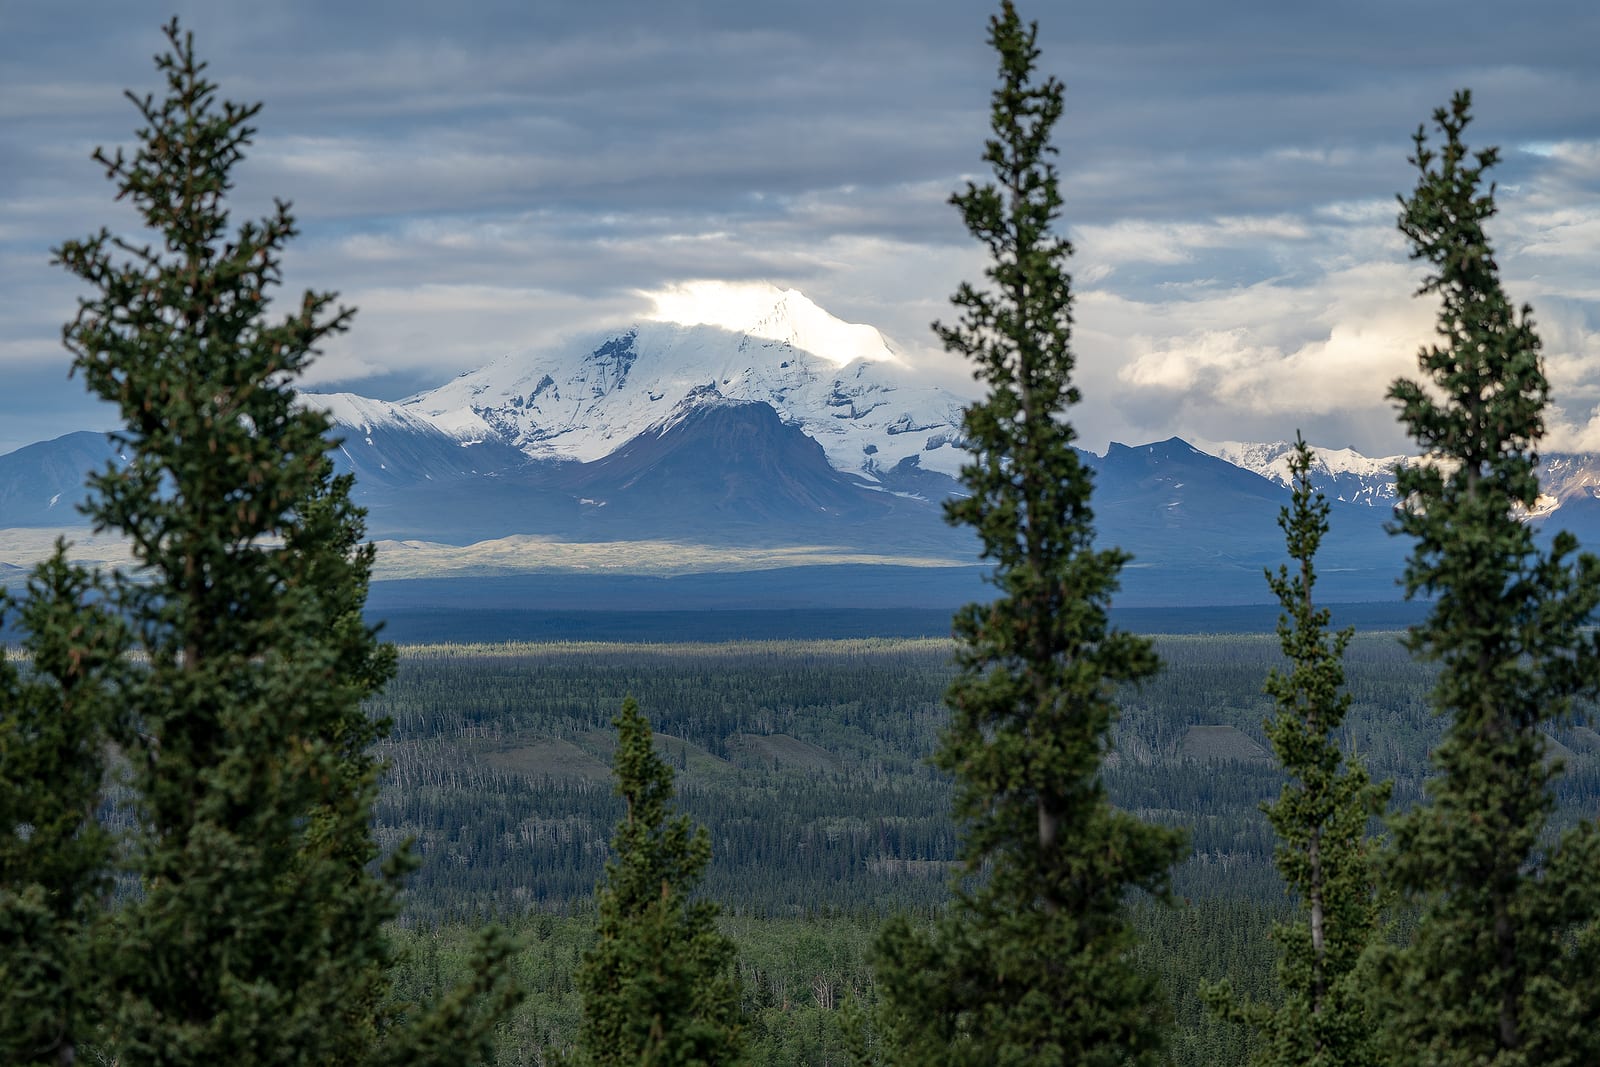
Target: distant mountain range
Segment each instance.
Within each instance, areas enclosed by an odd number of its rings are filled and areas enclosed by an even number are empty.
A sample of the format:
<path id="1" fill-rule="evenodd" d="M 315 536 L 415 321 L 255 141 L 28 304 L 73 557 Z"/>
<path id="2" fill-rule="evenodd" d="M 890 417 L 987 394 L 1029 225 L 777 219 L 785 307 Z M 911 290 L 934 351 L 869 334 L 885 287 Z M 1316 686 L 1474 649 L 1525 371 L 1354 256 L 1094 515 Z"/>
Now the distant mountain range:
<path id="1" fill-rule="evenodd" d="M 571 542 L 666 541 L 728 546 L 836 546 L 891 557 L 935 557 L 975 563 L 975 538 L 942 522 L 941 500 L 961 490 L 955 477 L 965 457 L 959 423 L 966 398 L 920 379 L 875 329 L 836 320 L 796 291 L 773 289 L 770 301 L 742 326 L 643 322 L 544 351 L 508 355 L 433 390 L 394 403 L 347 394 L 303 394 L 304 402 L 328 410 L 335 424 L 336 464 L 354 474 L 373 538 L 466 545 L 520 534 Z M 1286 501 L 1288 444 L 1190 443 L 1176 439 L 1084 455 L 1097 474 L 1094 507 L 1100 539 L 1135 554 L 1123 583 L 1136 600 L 1246 604 L 1267 599 L 1260 571 L 1283 560 L 1278 510 Z M 1406 546 L 1383 531 L 1395 499 L 1393 469 L 1407 457 L 1369 458 L 1346 449 L 1318 451 L 1313 482 L 1334 502 L 1333 531 L 1320 559 L 1326 594 L 1341 599 L 1391 599 Z M 24 562 L 6 558 L 5 529 L 79 526 L 85 472 L 118 461 L 105 435 L 81 431 L 0 456 L 0 566 Z M 1600 456 L 1552 454 L 1543 461 L 1544 496 L 1530 519 L 1544 530 L 1571 529 L 1588 545 L 1600 542 Z"/>

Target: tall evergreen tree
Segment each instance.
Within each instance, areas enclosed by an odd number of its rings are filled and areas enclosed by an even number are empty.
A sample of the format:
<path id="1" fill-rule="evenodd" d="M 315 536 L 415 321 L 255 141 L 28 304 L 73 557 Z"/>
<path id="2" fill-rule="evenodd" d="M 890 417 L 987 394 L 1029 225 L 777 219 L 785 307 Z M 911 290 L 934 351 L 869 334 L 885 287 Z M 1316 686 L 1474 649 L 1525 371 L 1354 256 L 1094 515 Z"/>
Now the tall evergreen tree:
<path id="1" fill-rule="evenodd" d="M 1120 685 L 1148 677 L 1159 668 L 1151 643 L 1111 627 L 1107 612 L 1127 553 L 1094 547 L 1090 472 L 1079 457 L 1066 411 L 1080 400 L 1072 375 L 1069 243 L 1054 232 L 1061 206 L 1049 135 L 1062 110 L 1062 86 L 1053 78 L 1035 81 L 1037 26 L 1024 26 L 1009 0 L 990 24 L 990 42 L 999 54 L 1001 83 L 993 96 L 992 137 L 984 155 L 996 179 L 952 197 L 970 231 L 990 251 L 989 286 L 961 285 L 952 302 L 963 312 L 958 325 L 935 327 L 946 348 L 972 360 L 989 396 L 966 410 L 963 428 L 974 457 L 961 474 L 969 495 L 947 505 L 949 521 L 976 528 L 999 595 L 993 603 L 967 605 L 955 618 L 960 673 L 947 694 L 952 717 L 935 762 L 956 777 L 955 813 L 962 827 L 965 882 L 930 942 L 900 924 L 890 927 L 880 947 L 889 1025 L 908 1063 L 1117 1065 L 1154 1062 L 1162 1043 L 1161 1001 L 1152 978 L 1132 968 L 1123 904 L 1130 888 L 1163 893 L 1182 838 L 1112 808 L 1099 775 Z"/>
<path id="2" fill-rule="evenodd" d="M 91 392 L 119 407 L 125 428 L 115 436 L 129 462 L 93 475 L 87 510 L 97 529 L 127 536 L 136 565 L 110 582 L 109 603 L 131 628 L 142 665 L 114 674 L 107 698 L 130 725 L 124 737 L 144 828 L 135 855 L 143 892 L 116 915 L 121 947 L 110 1033 L 114 1053 L 127 1062 L 168 1065 L 234 1063 L 476 1062 L 487 1050 L 490 1018 L 451 1002 L 402 1024 L 383 1009 L 391 953 L 382 926 L 396 911 L 394 883 L 370 871 L 379 858 L 369 824 L 379 768 L 366 749 L 384 726 L 368 720 L 360 705 L 393 671 L 394 653 L 360 617 L 373 557 L 346 479 L 331 476 L 325 415 L 298 405 L 293 384 L 324 340 L 347 327 L 351 314 L 326 293 L 307 293 L 286 317 L 270 317 L 283 249 L 296 232 L 287 204 L 231 233 L 226 200 L 260 106 L 222 102 L 176 20 L 166 28 L 172 49 L 155 61 L 168 82 L 165 98 L 131 96 L 144 121 L 134 155 L 95 153 L 155 237 L 145 243 L 99 234 L 61 246 L 58 261 L 93 288 L 63 335 Z M 505 1001 L 504 946 L 492 946 L 497 965 L 479 982 Z M 451 1020 L 459 1027 L 444 1040 L 432 1032 Z"/>
<path id="3" fill-rule="evenodd" d="M 0 654 L 0 1062 L 8 1064 L 72 1064 L 103 1021 L 104 897 L 109 891 L 113 840 L 98 819 L 115 708 L 106 700 L 107 676 L 120 669 L 125 633 L 91 598 L 101 591 L 95 578 L 67 562 L 64 544 L 34 571 L 16 615 L 26 638 L 21 672 Z M 0 590 L 0 609 L 8 597 Z"/>
<path id="4" fill-rule="evenodd" d="M 689 896 L 712 855 L 708 833 L 684 815 L 672 815 L 673 770 L 656 754 L 651 726 L 631 696 L 613 721 L 619 735 L 614 760 L 617 792 L 627 804 L 612 841 L 615 858 L 606 865 L 606 881 L 598 891 L 598 941 L 584 956 L 576 981 L 584 1004 L 578 1051 L 583 1062 L 602 1067 L 697 1067 L 740 1062 L 742 1052 L 740 994 L 732 943 L 716 929 L 716 904 Z"/>
<path id="5" fill-rule="evenodd" d="M 1389 790 L 1371 782 L 1363 766 L 1341 752 L 1337 738 L 1351 701 L 1344 687 L 1343 656 L 1354 629 L 1329 634 L 1330 611 L 1314 605 L 1315 554 L 1328 529 L 1329 504 L 1310 484 L 1312 451 L 1300 437 L 1289 461 L 1293 481 L 1292 500 L 1279 517 L 1294 570 L 1282 565 L 1267 581 L 1284 609 L 1277 627 L 1282 651 L 1292 665 L 1288 674 L 1271 670 L 1265 687 L 1277 710 L 1265 726 L 1273 749 L 1290 781 L 1265 809 L 1279 841 L 1275 860 L 1288 889 L 1299 899 L 1299 916 L 1274 930 L 1282 952 L 1279 974 L 1283 999 L 1276 1004 L 1242 1003 L 1225 984 L 1206 993 L 1213 1008 L 1262 1032 L 1265 1041 L 1255 1061 L 1261 1067 L 1357 1067 L 1377 1063 L 1367 996 L 1357 967 L 1377 931 L 1378 909 L 1372 846 L 1365 831 L 1370 818 L 1382 812 Z"/>
<path id="6" fill-rule="evenodd" d="M 1398 380 L 1389 391 L 1413 437 L 1432 461 L 1399 471 L 1396 530 L 1416 539 L 1404 576 L 1407 594 L 1433 597 L 1429 618 L 1407 636 L 1412 653 L 1439 666 L 1431 702 L 1451 723 L 1434 752 L 1428 803 L 1393 821 L 1392 880 L 1420 912 L 1415 938 L 1385 964 L 1388 1015 L 1395 1054 L 1411 1064 L 1551 1067 L 1600 1063 L 1600 939 L 1600 834 L 1591 820 L 1554 839 L 1546 836 L 1557 764 L 1548 761 L 1541 726 L 1567 716 L 1577 695 L 1593 696 L 1600 681 L 1600 637 L 1590 628 L 1600 599 L 1600 563 L 1562 532 L 1542 551 L 1524 518 L 1538 497 L 1537 452 L 1549 390 L 1530 309 L 1515 310 L 1503 290 L 1484 225 L 1495 213 L 1494 190 L 1483 177 L 1499 158 L 1494 148 L 1470 152 L 1462 139 L 1470 118 L 1470 95 L 1463 91 L 1433 116 L 1445 142 L 1435 149 L 1419 128 L 1412 159 L 1420 177 L 1398 220 L 1417 257 L 1433 267 L 1420 292 L 1439 296 L 1438 341 L 1418 355 L 1424 381 Z"/>

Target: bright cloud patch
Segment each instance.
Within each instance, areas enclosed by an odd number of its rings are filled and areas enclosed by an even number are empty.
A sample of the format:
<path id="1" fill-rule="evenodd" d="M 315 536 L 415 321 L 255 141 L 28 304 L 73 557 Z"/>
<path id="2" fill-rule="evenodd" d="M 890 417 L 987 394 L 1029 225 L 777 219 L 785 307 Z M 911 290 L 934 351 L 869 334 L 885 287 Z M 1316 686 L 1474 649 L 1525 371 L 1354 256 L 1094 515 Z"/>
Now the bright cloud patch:
<path id="1" fill-rule="evenodd" d="M 736 283 L 702 280 L 682 284 L 646 294 L 654 303 L 653 319 L 685 325 L 709 325 L 791 344 L 842 366 L 856 360 L 901 362 L 877 329 L 869 325 L 843 322 L 819 308 L 804 295 L 792 289 L 778 290 L 766 283 Z M 781 313 L 773 311 L 775 297 Z"/>

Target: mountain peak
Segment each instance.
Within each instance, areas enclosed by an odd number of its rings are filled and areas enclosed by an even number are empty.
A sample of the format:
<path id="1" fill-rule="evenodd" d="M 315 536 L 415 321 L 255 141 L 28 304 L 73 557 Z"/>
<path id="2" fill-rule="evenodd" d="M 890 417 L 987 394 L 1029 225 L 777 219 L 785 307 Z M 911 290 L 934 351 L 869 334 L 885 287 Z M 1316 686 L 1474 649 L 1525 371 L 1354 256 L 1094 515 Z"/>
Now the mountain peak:
<path id="1" fill-rule="evenodd" d="M 1289 458 L 1295 446 L 1286 441 L 1255 443 L 1227 441 L 1198 441 L 1198 446 L 1204 451 L 1236 465 L 1263 475 L 1287 487 L 1292 481 L 1289 470 Z M 1349 475 L 1364 478 L 1389 479 L 1396 466 L 1410 462 L 1409 458 L 1403 455 L 1369 457 L 1350 448 L 1334 449 L 1313 445 L 1313 472 L 1332 476 Z"/>
<path id="2" fill-rule="evenodd" d="M 1386 509 L 1395 504 L 1394 470 L 1415 460 L 1402 455 L 1368 457 L 1350 448 L 1332 449 L 1312 446 L 1311 480 L 1315 488 L 1334 501 L 1363 504 Z M 1284 487 L 1292 485 L 1290 459 L 1295 446 L 1285 441 L 1258 443 L 1201 441 L 1199 446 L 1208 453 L 1244 469 L 1252 471 Z"/>
<path id="3" fill-rule="evenodd" d="M 658 318 L 535 350 L 506 354 L 479 370 L 401 403 L 419 416 L 459 434 L 478 425 L 532 457 L 594 461 L 610 453 L 645 428 L 669 418 L 682 400 L 704 401 L 712 392 L 729 401 L 760 401 L 820 444 L 834 468 L 873 483 L 908 463 L 925 473 L 954 476 L 964 461 L 960 429 L 963 399 L 929 382 L 901 362 L 877 329 L 837 319 L 795 289 L 707 282 L 681 286 L 657 295 Z"/>
<path id="4" fill-rule="evenodd" d="M 693 281 L 646 294 L 655 305 L 651 319 L 687 326 L 711 325 L 748 337 L 780 342 L 842 366 L 857 361 L 901 363 L 899 356 L 878 331 L 870 325 L 846 322 L 827 312 L 800 291 L 764 283 L 736 283 L 717 281 Z"/>
<path id="5" fill-rule="evenodd" d="M 1116 454 L 1120 456 L 1130 453 L 1138 452 L 1154 456 L 1208 455 L 1181 437 L 1174 436 L 1166 439 L 1132 446 L 1116 441 L 1109 442 L 1105 458 L 1109 458 Z"/>

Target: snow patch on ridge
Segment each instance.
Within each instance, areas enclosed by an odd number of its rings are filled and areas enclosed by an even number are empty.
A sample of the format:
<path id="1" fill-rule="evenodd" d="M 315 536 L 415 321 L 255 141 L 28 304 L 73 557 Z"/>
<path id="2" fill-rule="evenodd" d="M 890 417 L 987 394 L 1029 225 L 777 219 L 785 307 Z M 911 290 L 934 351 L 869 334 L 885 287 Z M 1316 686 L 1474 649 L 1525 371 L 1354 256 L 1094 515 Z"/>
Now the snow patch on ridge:
<path id="1" fill-rule="evenodd" d="M 372 433 L 377 430 L 392 430 L 429 433 L 441 432 L 456 439 L 464 446 L 479 443 L 493 434 L 483 420 L 469 411 L 461 417 L 445 421 L 423 417 L 418 413 L 395 403 L 368 398 L 347 392 L 335 393 L 300 392 L 298 402 L 308 409 L 322 410 L 337 424 L 360 434 L 370 446 Z"/>
<path id="2" fill-rule="evenodd" d="M 1288 442 L 1253 443 L 1229 441 L 1211 442 L 1196 439 L 1195 444 L 1202 451 L 1247 470 L 1251 470 L 1287 487 L 1291 485 L 1288 462 L 1295 446 Z M 1313 445 L 1313 470 L 1331 474 L 1349 474 L 1365 477 L 1392 477 L 1395 467 L 1410 461 L 1407 456 L 1368 457 L 1350 448 L 1328 449 Z"/>

